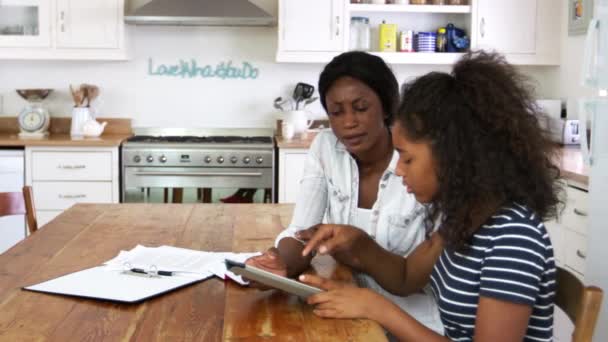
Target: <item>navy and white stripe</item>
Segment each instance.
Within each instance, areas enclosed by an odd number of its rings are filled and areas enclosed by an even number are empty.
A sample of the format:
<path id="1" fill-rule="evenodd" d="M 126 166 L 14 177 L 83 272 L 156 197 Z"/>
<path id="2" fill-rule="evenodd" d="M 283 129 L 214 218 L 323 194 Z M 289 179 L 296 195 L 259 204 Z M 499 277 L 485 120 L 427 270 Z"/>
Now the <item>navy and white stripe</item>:
<path id="1" fill-rule="evenodd" d="M 487 220 L 473 236 L 466 251 L 460 252 L 444 250 L 434 267 L 431 277 L 431 285 L 438 304 L 446 336 L 455 341 L 469 341 L 473 340 L 479 297 L 483 296 L 511 302 L 529 305 L 533 308 L 524 341 L 551 341 L 553 334 L 553 306 L 556 284 L 555 280 L 556 272 L 552 245 L 545 227 L 535 214 L 523 206 L 515 204 L 504 208 Z"/>

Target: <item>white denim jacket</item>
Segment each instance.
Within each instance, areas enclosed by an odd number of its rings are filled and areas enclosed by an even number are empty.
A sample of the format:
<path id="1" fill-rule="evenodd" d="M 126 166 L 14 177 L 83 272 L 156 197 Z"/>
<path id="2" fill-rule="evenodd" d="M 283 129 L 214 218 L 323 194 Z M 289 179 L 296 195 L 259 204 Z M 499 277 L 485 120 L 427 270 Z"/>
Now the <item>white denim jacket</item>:
<path id="1" fill-rule="evenodd" d="M 354 159 L 329 128 L 317 134 L 311 145 L 300 183 L 300 187 L 291 224 L 274 240 L 277 247 L 280 240 L 286 237 L 295 237 L 296 232 L 323 222 L 335 224 L 353 224 L 358 203 L 359 176 L 358 167 Z M 405 256 L 412 252 L 425 239 L 424 218 L 424 207 L 416 201 L 414 196 L 406 191 L 401 178 L 395 174 L 395 167 L 398 160 L 398 153 L 394 152 L 391 162 L 381 177 L 376 201 L 372 207 L 371 222 L 366 232 L 382 247 L 394 253 Z M 437 309 L 434 301 L 430 296 L 416 295 L 405 297 L 394 296 L 382 289 L 371 277 L 361 274 L 356 277 L 362 285 L 371 288 L 387 297 L 406 310 L 424 324 L 442 333 Z"/>

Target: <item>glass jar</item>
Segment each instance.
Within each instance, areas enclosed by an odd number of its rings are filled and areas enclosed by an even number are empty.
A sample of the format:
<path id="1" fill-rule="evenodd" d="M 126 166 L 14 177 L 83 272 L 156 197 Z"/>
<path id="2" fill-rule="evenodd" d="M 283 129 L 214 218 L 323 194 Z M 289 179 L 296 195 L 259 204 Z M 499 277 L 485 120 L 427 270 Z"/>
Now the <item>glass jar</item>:
<path id="1" fill-rule="evenodd" d="M 370 33 L 369 18 L 365 17 L 351 17 L 350 28 L 350 50 L 370 51 Z"/>
<path id="2" fill-rule="evenodd" d="M 427 2 L 427 0 L 410 0 L 410 4 L 417 5 L 425 5 Z"/>
<path id="3" fill-rule="evenodd" d="M 446 4 L 446 0 L 431 0 L 431 4 L 434 5 L 444 5 Z"/>

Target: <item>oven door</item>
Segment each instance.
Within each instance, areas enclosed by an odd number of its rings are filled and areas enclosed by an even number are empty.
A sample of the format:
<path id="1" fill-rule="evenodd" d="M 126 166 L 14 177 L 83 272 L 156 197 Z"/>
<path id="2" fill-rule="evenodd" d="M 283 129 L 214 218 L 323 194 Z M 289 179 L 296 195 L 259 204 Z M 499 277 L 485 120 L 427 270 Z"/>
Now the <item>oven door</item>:
<path id="1" fill-rule="evenodd" d="M 123 185 L 122 202 L 180 203 L 219 202 L 221 198 L 228 202 L 238 203 L 259 202 L 270 202 L 272 198 L 273 188 L 272 168 L 207 168 L 177 167 L 125 167 L 123 174 Z"/>

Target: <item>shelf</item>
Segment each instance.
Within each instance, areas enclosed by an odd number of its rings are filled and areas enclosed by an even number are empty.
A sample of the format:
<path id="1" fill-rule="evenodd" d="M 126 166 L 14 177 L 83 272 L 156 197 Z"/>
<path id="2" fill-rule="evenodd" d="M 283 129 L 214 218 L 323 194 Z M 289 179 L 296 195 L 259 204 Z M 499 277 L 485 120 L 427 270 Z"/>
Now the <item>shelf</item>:
<path id="1" fill-rule="evenodd" d="M 379 12 L 400 13 L 457 13 L 466 14 L 471 13 L 471 6 L 467 5 L 417 5 L 379 4 L 348 4 L 348 10 L 352 13 L 370 13 Z"/>
<path id="2" fill-rule="evenodd" d="M 453 64 L 465 53 L 433 53 L 411 52 L 371 52 L 371 53 L 380 57 L 386 62 L 390 64 L 438 64 L 436 65 L 445 64 Z"/>

